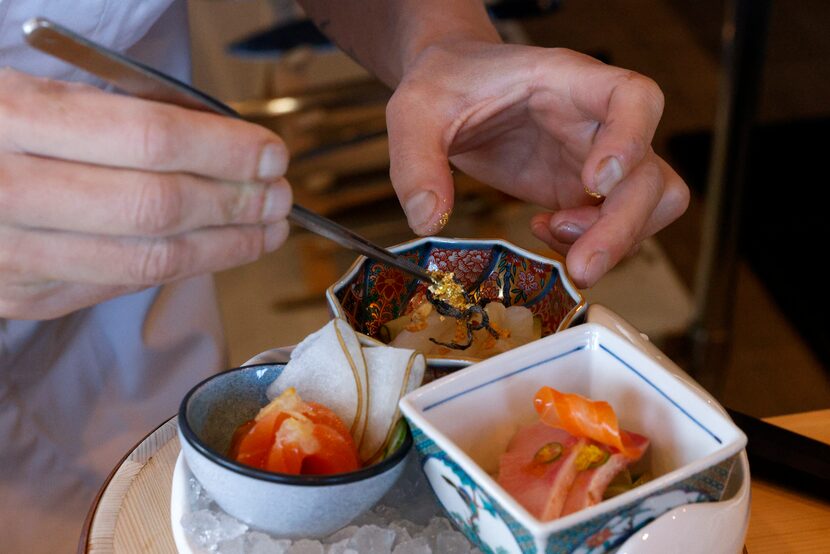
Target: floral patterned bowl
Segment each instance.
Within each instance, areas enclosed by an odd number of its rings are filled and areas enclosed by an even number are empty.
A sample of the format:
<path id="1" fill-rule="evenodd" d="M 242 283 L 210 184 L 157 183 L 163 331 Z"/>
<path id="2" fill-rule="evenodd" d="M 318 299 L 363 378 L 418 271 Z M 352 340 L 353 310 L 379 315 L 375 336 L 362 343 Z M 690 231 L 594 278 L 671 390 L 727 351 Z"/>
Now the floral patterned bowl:
<path id="1" fill-rule="evenodd" d="M 612 552 L 650 522 L 678 507 L 707 502 L 726 508 L 714 516 L 730 514 L 731 536 L 713 536 L 716 546 L 707 552 L 737 552 L 731 548 L 742 543 L 748 509 L 748 487 L 737 506 L 722 501 L 725 490 L 734 491 L 736 478 L 746 484 L 744 449 L 747 438 L 710 396 L 672 370 L 672 363 L 598 323 L 585 323 L 465 368 L 414 391 L 401 399 L 400 408 L 409 423 L 425 474 L 442 506 L 462 532 L 485 553 L 565 553 L 598 554 Z M 596 505 L 551 521 L 539 521 L 496 482 L 499 459 L 517 428 L 537 419 L 532 403 L 533 394 L 544 385 L 606 401 L 614 407 L 623 428 L 645 435 L 651 442 L 643 462 L 654 478 L 645 484 Z M 674 552 L 702 552 L 692 544 L 680 544 Z M 681 527 L 701 519 L 680 518 L 676 536 L 683 536 Z M 684 534 L 717 533 L 716 525 Z"/>
<path id="2" fill-rule="evenodd" d="M 481 240 L 428 237 L 393 246 L 390 250 L 403 255 L 423 267 L 453 272 L 469 292 L 474 290 L 474 297 L 501 301 L 505 306 L 524 305 L 541 320 L 543 337 L 566 328 L 585 310 L 585 301 L 566 273 L 563 263 L 534 254 L 502 240 Z M 411 312 L 422 301 L 426 288 L 424 283 L 396 269 L 361 256 L 343 277 L 327 290 L 326 295 L 332 315 L 346 320 L 359 332 L 379 340 L 380 327 L 391 320 Z M 428 356 L 427 363 L 432 367 L 462 367 L 481 360 L 458 351 L 451 354 Z"/>

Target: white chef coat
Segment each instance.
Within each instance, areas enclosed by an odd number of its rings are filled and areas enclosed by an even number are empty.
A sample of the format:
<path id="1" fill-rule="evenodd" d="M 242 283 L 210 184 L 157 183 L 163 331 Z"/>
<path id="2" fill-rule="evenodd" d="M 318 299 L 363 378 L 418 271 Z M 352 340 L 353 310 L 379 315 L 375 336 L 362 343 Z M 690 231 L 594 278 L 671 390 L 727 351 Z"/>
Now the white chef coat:
<path id="1" fill-rule="evenodd" d="M 111 469 L 134 443 L 175 412 L 182 397 L 190 387 L 224 365 L 223 337 L 211 278 L 201 277 L 117 298 L 52 321 L 0 320 L 0 553 L 74 552 L 89 505 Z M 93 77 L 27 47 L 21 39 L 21 23 L 32 16 L 45 16 L 96 41 L 185 79 L 190 68 L 185 4 L 177 0 L 0 0 L 0 64 L 33 74 L 59 79 L 97 83 Z"/>

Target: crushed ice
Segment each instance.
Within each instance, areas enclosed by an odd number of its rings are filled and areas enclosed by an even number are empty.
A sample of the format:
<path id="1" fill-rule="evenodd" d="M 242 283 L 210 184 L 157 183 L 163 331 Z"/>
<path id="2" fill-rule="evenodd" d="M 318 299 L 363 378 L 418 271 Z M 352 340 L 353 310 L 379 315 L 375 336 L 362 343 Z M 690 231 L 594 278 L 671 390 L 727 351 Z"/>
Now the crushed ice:
<path id="1" fill-rule="evenodd" d="M 473 547 L 463 534 L 453 529 L 449 520 L 438 515 L 441 510 L 420 470 L 415 456 L 412 452 L 402 475 L 395 485 L 373 509 L 361 515 L 350 524 L 320 541 L 307 539 L 297 540 L 280 539 L 250 528 L 245 524 L 224 513 L 211 499 L 195 478 L 190 477 L 188 495 L 190 511 L 183 516 L 181 523 L 190 544 L 196 553 L 213 552 L 225 554 L 481 554 L 479 550 Z"/>

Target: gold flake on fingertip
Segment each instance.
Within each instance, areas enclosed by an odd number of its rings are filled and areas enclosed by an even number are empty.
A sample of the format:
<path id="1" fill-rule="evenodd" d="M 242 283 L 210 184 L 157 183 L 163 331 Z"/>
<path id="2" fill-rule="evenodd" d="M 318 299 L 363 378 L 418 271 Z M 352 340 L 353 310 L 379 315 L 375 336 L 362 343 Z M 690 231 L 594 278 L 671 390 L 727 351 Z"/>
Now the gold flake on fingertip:
<path id="1" fill-rule="evenodd" d="M 584 192 L 589 196 L 594 199 L 599 200 L 603 200 L 607 197 L 597 192 L 590 190 L 587 186 L 585 187 L 584 188 Z"/>
<path id="2" fill-rule="evenodd" d="M 440 216 L 438 220 L 438 222 L 441 228 L 443 228 L 448 222 L 450 216 L 450 212 L 448 211 L 444 211 Z"/>

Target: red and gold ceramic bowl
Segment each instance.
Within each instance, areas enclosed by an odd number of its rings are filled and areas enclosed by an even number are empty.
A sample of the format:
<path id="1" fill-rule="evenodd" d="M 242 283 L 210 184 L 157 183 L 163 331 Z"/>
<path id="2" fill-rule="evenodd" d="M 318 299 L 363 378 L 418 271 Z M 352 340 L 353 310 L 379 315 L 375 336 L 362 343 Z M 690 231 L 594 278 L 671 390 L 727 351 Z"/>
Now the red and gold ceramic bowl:
<path id="1" fill-rule="evenodd" d="M 567 275 L 563 262 L 538 255 L 502 240 L 492 239 L 462 239 L 426 237 L 389 248 L 425 268 L 453 273 L 474 299 L 498 300 L 506 306 L 519 305 L 527 307 L 541 323 L 541 336 L 545 337 L 570 326 L 585 311 L 585 300 Z M 332 315 L 346 320 L 359 332 L 380 340 L 382 326 L 392 320 L 409 313 L 423 301 L 427 285 L 395 268 L 360 256 L 342 278 L 327 289 L 326 296 Z M 481 360 L 464 354 L 462 349 L 440 355 L 427 355 L 427 364 L 434 368 L 454 368 L 463 367 Z"/>

